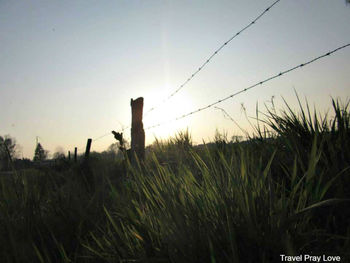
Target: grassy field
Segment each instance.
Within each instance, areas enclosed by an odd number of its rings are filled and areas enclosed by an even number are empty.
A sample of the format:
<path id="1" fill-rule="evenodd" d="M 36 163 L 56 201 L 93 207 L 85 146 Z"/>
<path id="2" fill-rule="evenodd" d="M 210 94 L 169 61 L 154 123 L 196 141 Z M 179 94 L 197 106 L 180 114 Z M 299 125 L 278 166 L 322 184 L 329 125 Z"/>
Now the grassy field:
<path id="1" fill-rule="evenodd" d="M 190 135 L 185 131 L 166 141 L 157 141 L 148 149 L 145 162 L 132 165 L 129 162 L 92 156 L 89 164 L 80 164 L 57 171 L 53 169 L 29 169 L 15 172 L 13 176 L 0 176 L 0 262 L 218 262 L 281 262 L 280 254 L 293 255 L 307 254 L 320 255 L 340 255 L 343 262 L 350 262 L 350 118 L 349 105 L 332 100 L 332 118 L 311 113 L 307 105 L 295 113 L 286 105 L 284 112 L 268 108 L 255 130 L 255 134 L 243 142 L 231 141 L 220 135 L 209 145 L 193 146 Z"/>

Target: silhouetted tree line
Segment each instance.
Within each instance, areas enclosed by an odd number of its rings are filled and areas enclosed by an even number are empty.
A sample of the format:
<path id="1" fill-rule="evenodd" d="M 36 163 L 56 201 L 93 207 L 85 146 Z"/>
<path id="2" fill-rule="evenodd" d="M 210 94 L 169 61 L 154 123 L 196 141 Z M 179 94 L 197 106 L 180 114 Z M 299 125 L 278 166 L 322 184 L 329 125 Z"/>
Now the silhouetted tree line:
<path id="1" fill-rule="evenodd" d="M 0 171 L 10 171 L 14 169 L 26 169 L 31 168 L 36 166 L 34 165 L 44 161 L 48 159 L 48 151 L 44 149 L 42 145 L 38 143 L 35 150 L 33 160 L 26 158 L 18 159 L 19 153 L 18 146 L 15 139 L 9 135 L 5 135 L 0 137 Z M 65 159 L 63 152 L 56 152 L 53 156 L 53 160 Z"/>

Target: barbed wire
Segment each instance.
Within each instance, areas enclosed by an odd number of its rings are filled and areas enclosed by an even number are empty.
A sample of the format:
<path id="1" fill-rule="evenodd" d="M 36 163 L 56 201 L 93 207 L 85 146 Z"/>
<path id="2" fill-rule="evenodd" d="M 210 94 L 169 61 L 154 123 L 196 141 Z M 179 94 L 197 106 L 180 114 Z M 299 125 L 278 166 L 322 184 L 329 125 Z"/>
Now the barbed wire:
<path id="1" fill-rule="evenodd" d="M 110 132 L 104 134 L 93 139 L 92 138 L 92 142 L 98 141 L 99 140 L 109 135 L 113 135 L 112 134 L 111 130 Z M 121 132 L 123 132 L 127 129 L 129 129 L 132 127 L 128 126 L 126 127 L 122 129 L 121 128 Z M 86 148 L 79 148 L 78 150 L 82 151 L 83 150 Z"/>
<path id="2" fill-rule="evenodd" d="M 182 115 L 173 119 L 169 120 L 150 126 L 144 129 L 146 130 L 154 128 L 161 126 L 170 122 L 177 121 L 184 118 L 212 107 L 218 104 L 234 97 L 255 87 L 259 85 L 261 85 L 267 82 L 286 74 L 299 68 L 301 68 L 310 64 L 320 59 L 328 56 L 338 51 L 350 46 L 350 42 L 349 44 L 344 45 L 326 53 L 303 63 L 286 70 L 281 72 L 266 79 L 262 81 L 256 83 L 246 88 L 232 94 L 222 99 L 216 101 L 210 104 L 188 113 Z"/>
<path id="3" fill-rule="evenodd" d="M 109 133 L 106 133 L 100 136 L 93 139 L 92 138 L 92 142 L 99 140 L 109 135 L 111 135 L 111 132 L 107 132 Z"/>
<path id="4" fill-rule="evenodd" d="M 109 135 L 113 135 L 112 134 L 111 130 L 110 132 L 104 134 L 97 137 L 93 139 L 92 138 L 92 142 L 99 140 Z M 128 130 L 131 126 L 129 125 L 125 127 L 122 126 L 124 126 L 121 122 L 117 120 L 117 121 L 121 127 L 120 131 L 121 130 L 123 133 L 127 128 Z"/>
<path id="5" fill-rule="evenodd" d="M 277 0 L 267 8 L 260 14 L 251 22 L 235 34 L 225 42 L 216 50 L 212 54 L 195 72 L 191 74 L 189 78 L 184 82 L 172 93 L 169 96 L 162 100 L 162 102 L 156 106 L 155 106 L 151 108 L 145 113 L 144 117 L 145 117 L 151 112 L 157 108 L 171 98 L 176 94 L 194 78 L 211 60 L 228 44 L 234 39 L 254 24 L 263 16 L 275 5 L 282 0 Z"/>
<path id="6" fill-rule="evenodd" d="M 103 138 L 109 135 L 113 135 L 111 134 L 113 133 L 109 132 L 107 133 L 106 133 L 93 139 L 92 138 L 92 142 L 94 142 Z M 85 151 L 86 148 L 84 147 L 81 147 L 77 148 L 78 153 L 79 152 L 81 152 Z"/>

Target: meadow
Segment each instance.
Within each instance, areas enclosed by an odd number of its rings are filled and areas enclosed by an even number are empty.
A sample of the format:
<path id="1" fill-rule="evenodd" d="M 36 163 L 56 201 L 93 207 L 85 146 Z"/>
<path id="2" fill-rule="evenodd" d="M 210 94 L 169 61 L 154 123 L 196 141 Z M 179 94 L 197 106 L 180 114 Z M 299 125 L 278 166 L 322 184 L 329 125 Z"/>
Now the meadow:
<path id="1" fill-rule="evenodd" d="M 60 167 L 16 170 L 13 176 L 1 176 L 0 181 L 0 262 L 110 262 L 234 262 L 281 262 L 280 254 L 291 255 L 302 254 L 340 256 L 343 262 L 350 262 L 350 121 L 349 103 L 333 99 L 329 116 L 316 113 L 307 105 L 294 112 L 286 102 L 284 111 L 268 107 L 264 114 L 260 113 L 252 135 L 245 140 L 230 140 L 224 135 L 217 134 L 212 142 L 194 147 L 189 132 L 181 132 L 166 141 L 157 141 L 146 149 L 146 158 L 144 162 L 122 160 L 93 153 L 88 163 L 70 164 L 62 163 Z"/>

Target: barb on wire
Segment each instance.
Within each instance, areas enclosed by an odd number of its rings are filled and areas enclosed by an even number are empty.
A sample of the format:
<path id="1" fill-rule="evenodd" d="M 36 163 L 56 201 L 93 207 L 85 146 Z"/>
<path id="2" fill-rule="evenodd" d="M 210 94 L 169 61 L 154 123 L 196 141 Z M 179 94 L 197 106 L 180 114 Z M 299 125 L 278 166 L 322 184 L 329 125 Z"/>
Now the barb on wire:
<path id="1" fill-rule="evenodd" d="M 338 51 L 350 46 L 350 42 L 349 44 L 344 45 L 324 54 L 298 65 L 272 76 L 262 81 L 256 83 L 246 88 L 232 94 L 224 98 L 214 102 L 206 106 L 199 108 L 198 109 L 188 113 L 182 115 L 174 119 L 162 122 L 145 128 L 145 130 L 153 128 L 158 127 L 165 124 L 170 122 L 179 120 L 194 114 L 212 107 L 220 103 L 232 98 L 253 88 L 259 85 L 261 85 L 276 78 L 281 77 L 281 76 L 297 69 L 308 65 L 314 62 L 330 55 Z"/>
<path id="2" fill-rule="evenodd" d="M 190 75 L 188 79 L 184 82 L 172 93 L 169 96 L 162 100 L 160 104 L 151 108 L 146 112 L 144 117 L 145 117 L 152 111 L 168 100 L 181 90 L 184 86 L 194 78 L 211 60 L 228 44 L 235 38 L 254 24 L 266 13 L 275 5 L 281 0 L 276 0 L 275 2 L 268 7 L 251 22 L 235 34 L 225 42 L 216 50 L 212 54 L 194 73 Z"/>

